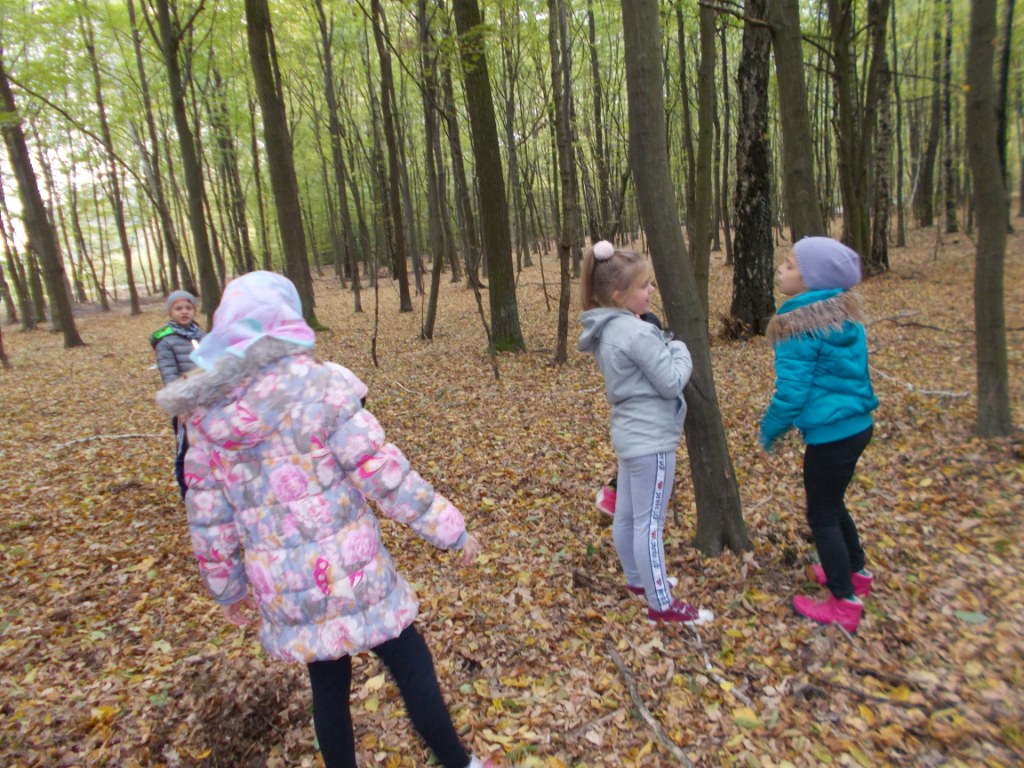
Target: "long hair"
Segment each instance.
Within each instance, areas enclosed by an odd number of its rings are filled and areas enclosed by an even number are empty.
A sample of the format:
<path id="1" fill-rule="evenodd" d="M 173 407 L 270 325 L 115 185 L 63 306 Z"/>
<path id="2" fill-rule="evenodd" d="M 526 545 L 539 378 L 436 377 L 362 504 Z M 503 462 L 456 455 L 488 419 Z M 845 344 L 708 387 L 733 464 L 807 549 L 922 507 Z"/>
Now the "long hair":
<path id="1" fill-rule="evenodd" d="M 590 246 L 585 250 L 581 281 L 581 301 L 584 311 L 600 307 L 611 307 L 616 306 L 612 296 L 615 292 L 627 290 L 633 282 L 639 269 L 646 266 L 646 257 L 633 251 L 615 248 L 611 256 L 603 260 L 596 259 L 594 252 L 595 246 Z"/>

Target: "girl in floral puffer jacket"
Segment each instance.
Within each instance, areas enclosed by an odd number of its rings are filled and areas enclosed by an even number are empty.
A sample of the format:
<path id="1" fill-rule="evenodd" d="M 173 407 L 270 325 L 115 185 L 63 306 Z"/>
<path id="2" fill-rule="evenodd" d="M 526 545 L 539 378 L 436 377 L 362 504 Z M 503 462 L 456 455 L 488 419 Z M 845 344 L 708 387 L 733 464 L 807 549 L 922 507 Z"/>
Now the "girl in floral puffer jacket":
<path id="1" fill-rule="evenodd" d="M 440 691 L 429 650 L 415 628 L 418 600 L 382 545 L 379 522 L 365 500 L 372 498 L 386 515 L 407 524 L 438 548 L 462 550 L 462 564 L 472 563 L 482 546 L 466 529 L 461 513 L 416 473 L 398 448 L 386 442 L 379 423 L 361 404 L 367 387 L 346 368 L 319 360 L 310 352 L 315 336 L 302 317 L 298 292 L 287 278 L 268 272 L 252 272 L 229 283 L 214 318 L 214 327 L 192 355 L 200 370 L 165 387 L 156 397 L 162 408 L 186 421 L 191 446 L 186 457 L 187 507 L 193 547 L 205 585 L 233 625 L 252 623 L 251 608 L 259 610 L 261 644 L 272 657 L 307 663 L 313 692 L 314 727 L 327 767 L 356 765 L 349 701 L 351 654 L 371 650 L 385 663 L 398 685 L 413 724 L 446 768 L 483 765 L 468 755 L 455 730 Z"/>

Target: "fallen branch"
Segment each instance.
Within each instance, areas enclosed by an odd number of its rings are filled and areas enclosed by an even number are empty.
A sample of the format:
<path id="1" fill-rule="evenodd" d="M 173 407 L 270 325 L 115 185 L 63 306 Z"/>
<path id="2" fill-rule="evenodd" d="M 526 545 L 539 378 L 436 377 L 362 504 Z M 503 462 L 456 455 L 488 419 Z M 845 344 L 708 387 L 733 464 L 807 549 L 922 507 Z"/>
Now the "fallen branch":
<path id="1" fill-rule="evenodd" d="M 902 386 L 908 391 L 927 396 L 941 397 L 955 399 L 960 399 L 969 397 L 971 393 L 963 392 L 953 392 L 938 390 L 928 390 L 920 389 L 909 383 L 900 380 L 870 365 L 871 372 L 879 376 Z"/>
<path id="2" fill-rule="evenodd" d="M 705 673 L 720 686 L 726 684 L 729 688 L 729 692 L 748 706 L 752 707 L 753 703 L 740 688 L 736 687 L 735 684 L 728 681 L 715 671 L 703 646 L 701 637 L 696 627 L 691 626 L 690 628 L 695 638 L 697 644 L 697 648 L 703 657 L 705 668 Z"/>
<path id="3" fill-rule="evenodd" d="M 657 740 L 680 764 L 693 768 L 694 764 L 688 759 L 682 749 L 669 738 L 660 725 L 646 707 L 640 695 L 636 684 L 626 665 L 610 642 L 606 644 L 607 651 L 618 669 L 626 685 L 633 703 L 644 720 L 653 732 Z"/>
<path id="4" fill-rule="evenodd" d="M 55 449 L 62 449 L 77 444 L 100 440 L 113 440 L 128 439 L 151 438 L 167 438 L 171 433 L 165 434 L 131 433 L 129 434 L 99 434 L 76 439 L 54 446 Z"/>

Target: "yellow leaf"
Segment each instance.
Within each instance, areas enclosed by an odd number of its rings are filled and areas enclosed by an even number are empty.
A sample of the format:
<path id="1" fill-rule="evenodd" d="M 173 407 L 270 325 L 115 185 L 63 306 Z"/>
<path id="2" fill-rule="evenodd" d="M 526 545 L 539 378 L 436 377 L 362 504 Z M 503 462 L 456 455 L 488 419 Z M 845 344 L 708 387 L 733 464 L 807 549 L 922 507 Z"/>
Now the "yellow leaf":
<path id="1" fill-rule="evenodd" d="M 905 686 L 901 685 L 891 691 L 890 698 L 896 701 L 907 702 L 910 697 L 910 690 Z"/>
<path id="2" fill-rule="evenodd" d="M 380 674 L 370 678 L 364 685 L 365 690 L 371 692 L 380 690 L 384 685 L 386 678 L 386 673 L 380 673 Z"/>
<path id="3" fill-rule="evenodd" d="M 753 710 L 748 707 L 733 709 L 733 716 L 737 725 L 745 729 L 754 729 L 763 727 L 763 723 Z"/>
<path id="4" fill-rule="evenodd" d="M 366 710 L 372 713 L 376 713 L 379 708 L 379 700 L 377 696 L 370 696 L 365 702 L 364 706 Z"/>

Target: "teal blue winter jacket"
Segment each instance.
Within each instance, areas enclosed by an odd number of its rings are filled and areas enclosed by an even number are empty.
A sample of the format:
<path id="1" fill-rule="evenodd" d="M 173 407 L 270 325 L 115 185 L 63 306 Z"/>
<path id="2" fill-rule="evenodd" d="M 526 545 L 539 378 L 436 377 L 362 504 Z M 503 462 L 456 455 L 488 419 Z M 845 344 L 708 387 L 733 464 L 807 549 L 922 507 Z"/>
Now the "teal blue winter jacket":
<path id="1" fill-rule="evenodd" d="M 814 290 L 801 293 L 784 302 L 769 325 L 767 336 L 774 346 L 776 379 L 775 392 L 761 422 L 760 443 L 767 449 L 792 426 L 799 429 L 806 444 L 821 444 L 843 439 L 867 429 L 873 422 L 871 414 L 878 404 L 870 380 L 866 339 L 861 306 L 855 294 L 841 290 Z"/>

